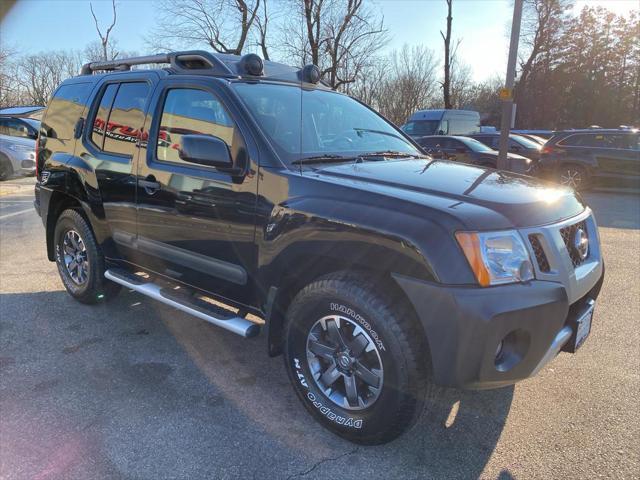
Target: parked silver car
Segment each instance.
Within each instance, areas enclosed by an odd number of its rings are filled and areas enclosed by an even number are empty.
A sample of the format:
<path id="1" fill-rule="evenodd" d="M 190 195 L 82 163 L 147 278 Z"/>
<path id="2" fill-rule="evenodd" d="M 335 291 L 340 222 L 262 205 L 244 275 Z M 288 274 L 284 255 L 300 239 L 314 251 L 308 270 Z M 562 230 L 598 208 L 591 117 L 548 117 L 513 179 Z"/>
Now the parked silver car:
<path id="1" fill-rule="evenodd" d="M 5 180 L 15 174 L 24 175 L 34 175 L 36 167 L 35 158 L 35 143 L 40 126 L 40 122 L 36 120 L 28 118 L 6 117 L 0 116 L 0 181 Z"/>

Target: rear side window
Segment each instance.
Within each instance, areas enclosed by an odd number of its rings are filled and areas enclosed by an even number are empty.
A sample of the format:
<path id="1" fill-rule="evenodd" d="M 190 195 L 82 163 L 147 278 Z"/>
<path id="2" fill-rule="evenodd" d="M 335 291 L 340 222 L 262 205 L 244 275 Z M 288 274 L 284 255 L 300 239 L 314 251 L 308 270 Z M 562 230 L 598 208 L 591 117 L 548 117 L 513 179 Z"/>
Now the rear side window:
<path id="1" fill-rule="evenodd" d="M 82 114 L 92 85 L 91 83 L 77 83 L 60 86 L 56 91 L 48 106 L 42 125 L 47 137 L 65 140 L 71 140 L 73 136 L 75 125 Z"/>
<path id="2" fill-rule="evenodd" d="M 210 92 L 194 89 L 170 89 L 166 95 L 159 129 L 156 155 L 158 160 L 179 163 L 185 163 L 179 157 L 178 152 L 181 136 L 191 134 L 201 134 L 219 137 L 231 148 L 234 135 L 234 125 L 225 109 L 218 99 Z"/>
<path id="3" fill-rule="evenodd" d="M 631 147 L 629 141 L 631 135 L 623 134 L 612 134 L 594 133 L 592 134 L 575 134 L 567 137 L 558 142 L 558 145 L 563 146 L 579 146 L 584 147 L 607 148 L 627 149 Z"/>
<path id="4" fill-rule="evenodd" d="M 135 83 L 121 83 L 116 93 L 105 129 L 103 151 L 110 153 L 129 156 L 134 154 L 136 141 L 139 137 L 144 123 L 144 108 L 150 89 L 148 83 L 139 82 Z"/>
<path id="5" fill-rule="evenodd" d="M 116 92 L 118 88 L 118 84 L 110 84 L 104 91 L 94 120 L 91 138 L 96 147 L 102 150 L 104 141 L 104 136 L 108 119 Z"/>
<path id="6" fill-rule="evenodd" d="M 479 131 L 479 121 L 471 119 L 454 118 L 449 120 L 449 129 L 448 133 L 451 135 L 467 135 L 475 133 Z"/>
<path id="7" fill-rule="evenodd" d="M 15 137 L 19 137 L 28 138 L 30 133 L 29 128 L 22 121 L 10 118 L 0 118 L 0 134 Z"/>

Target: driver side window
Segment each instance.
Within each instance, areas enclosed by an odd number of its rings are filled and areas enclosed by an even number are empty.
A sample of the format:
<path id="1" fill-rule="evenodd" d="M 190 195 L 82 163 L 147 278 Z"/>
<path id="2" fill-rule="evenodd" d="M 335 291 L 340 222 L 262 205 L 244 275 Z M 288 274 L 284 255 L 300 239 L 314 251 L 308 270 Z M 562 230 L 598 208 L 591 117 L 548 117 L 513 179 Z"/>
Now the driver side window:
<path id="1" fill-rule="evenodd" d="M 185 163 L 179 156 L 179 151 L 182 135 L 201 134 L 215 136 L 221 139 L 231 148 L 234 136 L 234 125 L 229 115 L 219 100 L 210 92 L 202 90 L 181 88 L 169 90 L 166 95 L 163 108 L 158 135 L 156 154 L 158 160 L 176 163 Z"/>

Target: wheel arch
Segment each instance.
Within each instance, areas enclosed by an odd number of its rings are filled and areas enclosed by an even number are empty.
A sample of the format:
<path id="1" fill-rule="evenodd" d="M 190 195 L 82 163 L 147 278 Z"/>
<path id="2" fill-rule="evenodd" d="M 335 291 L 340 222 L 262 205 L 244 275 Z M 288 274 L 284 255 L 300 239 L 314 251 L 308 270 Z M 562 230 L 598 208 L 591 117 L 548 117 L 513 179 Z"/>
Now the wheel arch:
<path id="1" fill-rule="evenodd" d="M 291 255 L 278 269 L 280 275 L 274 279 L 267 293 L 266 312 L 266 332 L 269 356 L 277 356 L 282 354 L 287 309 L 296 294 L 307 285 L 324 276 L 335 273 L 360 276 L 364 282 L 368 282 L 389 299 L 393 307 L 401 308 L 413 316 L 415 327 L 419 329 L 428 356 L 428 345 L 424 329 L 410 300 L 392 275 L 398 273 L 412 276 L 416 276 L 416 266 L 399 257 L 398 253 L 381 249 L 375 249 L 368 254 L 354 258 L 348 263 L 344 263 L 349 252 L 333 244 L 333 249 L 310 255 Z M 435 280 L 423 266 L 420 277 L 429 280 Z M 387 263 L 381 261 L 381 254 L 389 256 L 389 263 L 396 266 L 392 269 L 387 267 Z"/>
<path id="2" fill-rule="evenodd" d="M 60 191 L 53 191 L 49 200 L 48 209 L 46 220 L 46 236 L 47 256 L 50 261 L 55 261 L 55 244 L 54 235 L 56 226 L 58 219 L 63 212 L 68 209 L 73 209 L 79 212 L 87 221 L 89 227 L 93 229 L 92 225 L 85 210 L 86 208 L 78 198 Z"/>

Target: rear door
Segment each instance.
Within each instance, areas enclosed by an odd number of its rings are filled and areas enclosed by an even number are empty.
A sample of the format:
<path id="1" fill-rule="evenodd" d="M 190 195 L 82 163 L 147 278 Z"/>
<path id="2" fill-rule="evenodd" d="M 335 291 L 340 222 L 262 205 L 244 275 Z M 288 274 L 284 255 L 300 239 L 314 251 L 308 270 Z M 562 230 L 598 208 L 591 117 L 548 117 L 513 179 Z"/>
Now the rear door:
<path id="1" fill-rule="evenodd" d="M 607 176 L 607 186 L 627 188 L 636 188 L 640 187 L 640 153 L 638 150 L 638 135 L 629 133 L 607 133 L 593 136 L 597 141 L 597 145 L 594 145 L 594 152 L 599 169 Z"/>
<path id="2" fill-rule="evenodd" d="M 88 113 L 82 146 L 76 156 L 81 157 L 94 170 L 97 183 L 94 187 L 101 197 L 107 240 L 104 245 L 106 255 L 131 261 L 134 253 L 129 246 L 136 233 L 136 164 L 138 153 L 138 142 L 141 137 L 146 113 L 151 95 L 157 82 L 157 75 L 150 72 L 134 76 L 111 76 L 99 85 L 91 108 Z"/>
<path id="3" fill-rule="evenodd" d="M 236 177 L 212 167 L 186 162 L 178 156 L 182 136 L 188 134 L 202 134 L 215 136 L 225 141 L 233 158 L 248 157 L 249 133 L 234 106 L 225 100 L 224 92 L 213 81 L 202 79 L 168 78 L 154 100 L 155 110 L 148 120 L 150 127 L 150 140 L 138 167 L 138 212 L 137 263 L 152 271 L 229 299 L 249 303 L 249 295 L 252 289 L 249 272 L 254 269 L 256 260 L 254 244 L 255 210 L 257 195 L 257 164 L 251 163 L 245 176 Z"/>

